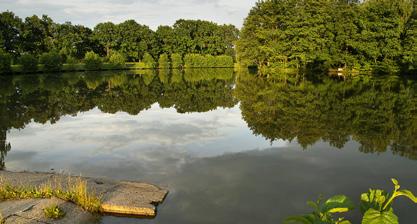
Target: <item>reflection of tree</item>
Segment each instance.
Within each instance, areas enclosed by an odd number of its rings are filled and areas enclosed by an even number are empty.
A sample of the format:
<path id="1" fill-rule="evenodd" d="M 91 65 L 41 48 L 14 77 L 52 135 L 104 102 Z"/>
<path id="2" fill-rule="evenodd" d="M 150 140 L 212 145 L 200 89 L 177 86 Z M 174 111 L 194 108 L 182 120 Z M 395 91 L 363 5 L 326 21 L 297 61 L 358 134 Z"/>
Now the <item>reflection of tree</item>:
<path id="1" fill-rule="evenodd" d="M 4 164 L 5 156 L 6 158 L 8 152 L 10 151 L 11 147 L 10 143 L 7 143 L 6 140 L 6 131 L 4 130 L 0 130 L 0 170 L 2 170 L 5 166 L 5 162 Z"/>
<path id="2" fill-rule="evenodd" d="M 87 111 L 97 107 L 102 111 L 108 113 L 115 113 L 121 111 L 136 115 L 142 111 L 148 109 L 157 102 L 163 107 L 175 107 L 180 113 L 209 111 L 218 107 L 232 107 L 237 103 L 232 96 L 233 84 L 233 70 L 219 70 L 215 73 L 205 70 L 200 70 L 191 74 L 199 78 L 187 80 L 183 71 L 176 70 L 172 71 L 162 70 L 158 72 L 149 70 L 138 70 L 131 74 L 122 73 L 118 74 L 110 73 L 67 73 L 59 76 L 55 75 L 0 77 L 0 127 L 2 140 L 0 139 L 1 159 L 3 159 L 10 147 L 6 142 L 6 131 L 12 128 L 22 129 L 30 122 L 34 121 L 40 123 L 56 123 L 63 115 L 75 115 L 80 112 Z"/>
<path id="3" fill-rule="evenodd" d="M 292 140 L 296 139 L 305 148 L 321 139 L 340 149 L 352 138 L 361 144 L 360 150 L 364 152 L 382 152 L 390 148 L 394 153 L 411 158 L 417 159 L 417 135 L 417 87 L 416 82 L 408 80 L 402 80 L 395 77 L 381 78 L 356 78 L 348 81 L 340 82 L 325 78 L 316 82 L 301 80 L 292 81 L 270 80 L 247 74 L 240 74 L 238 80 L 235 94 L 241 102 L 241 108 L 243 117 L 253 132 L 273 141 L 279 139 Z"/>

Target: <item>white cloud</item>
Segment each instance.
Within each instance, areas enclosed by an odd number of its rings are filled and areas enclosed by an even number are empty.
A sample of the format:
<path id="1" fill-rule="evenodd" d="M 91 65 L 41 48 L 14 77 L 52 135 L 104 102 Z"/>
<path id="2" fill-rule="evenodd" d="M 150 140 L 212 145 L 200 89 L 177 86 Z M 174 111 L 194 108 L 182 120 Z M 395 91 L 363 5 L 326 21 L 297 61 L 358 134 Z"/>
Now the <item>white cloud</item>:
<path id="1" fill-rule="evenodd" d="M 67 1 L 45 0 L 2 0 L 0 3 L 0 9 L 14 11 L 18 16 L 23 17 L 30 16 L 34 14 L 40 15 L 44 14 L 48 15 L 58 22 L 72 21 L 75 24 L 80 24 L 92 27 L 100 22 L 109 21 L 119 23 L 128 19 L 134 19 L 138 22 L 149 26 L 154 30 L 160 25 L 171 25 L 177 20 L 182 18 L 187 19 L 201 19 L 213 21 L 219 23 L 229 23 L 241 27 L 244 19 L 247 15 L 251 7 L 255 4 L 256 0 L 184 0 L 180 1 L 176 0 L 123 0 L 119 1 L 113 0 L 75 0 Z"/>

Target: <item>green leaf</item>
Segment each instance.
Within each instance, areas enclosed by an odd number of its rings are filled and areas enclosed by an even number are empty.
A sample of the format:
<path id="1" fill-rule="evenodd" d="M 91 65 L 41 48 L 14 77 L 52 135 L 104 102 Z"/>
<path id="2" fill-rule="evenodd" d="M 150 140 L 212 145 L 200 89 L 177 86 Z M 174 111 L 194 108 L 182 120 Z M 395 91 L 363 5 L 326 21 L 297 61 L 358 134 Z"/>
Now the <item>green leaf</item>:
<path id="1" fill-rule="evenodd" d="M 399 224 L 398 219 L 398 218 L 394 213 L 392 209 L 390 211 L 380 212 L 374 209 L 370 209 L 366 212 L 365 213 L 362 222 L 362 224 Z"/>
<path id="2" fill-rule="evenodd" d="M 396 192 L 396 195 L 400 196 L 404 196 L 408 198 L 414 202 L 415 203 L 417 203 L 417 198 L 411 191 L 407 190 L 400 190 Z"/>
<path id="3" fill-rule="evenodd" d="M 299 216 L 287 217 L 289 218 L 285 219 L 284 224 L 292 224 L 296 223 L 303 224 L 312 224 L 314 223 L 313 220 L 310 219 L 314 218 L 308 215 L 304 216 Z"/>
<path id="4" fill-rule="evenodd" d="M 337 224 L 351 224 L 351 222 L 347 220 L 342 220 L 344 221 L 337 222 Z"/>
<path id="5" fill-rule="evenodd" d="M 353 209 L 354 208 L 354 204 L 353 203 L 347 196 L 343 195 L 337 195 L 333 197 L 332 197 L 325 202 L 321 209 L 322 212 L 325 213 L 339 213 L 346 212 Z"/>
<path id="6" fill-rule="evenodd" d="M 399 189 L 400 189 L 399 181 L 393 178 L 391 180 L 394 185 L 395 191 Z"/>

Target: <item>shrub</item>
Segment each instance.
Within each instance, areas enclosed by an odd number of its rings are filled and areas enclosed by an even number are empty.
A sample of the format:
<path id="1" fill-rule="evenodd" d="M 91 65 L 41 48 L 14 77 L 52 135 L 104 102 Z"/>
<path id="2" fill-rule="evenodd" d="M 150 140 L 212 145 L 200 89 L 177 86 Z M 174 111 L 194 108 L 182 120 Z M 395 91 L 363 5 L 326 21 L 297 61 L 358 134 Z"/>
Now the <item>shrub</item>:
<path id="1" fill-rule="evenodd" d="M 36 57 L 30 54 L 23 54 L 25 55 L 21 55 L 18 61 L 22 66 L 22 71 L 25 72 L 36 72 L 37 70 L 38 61 Z"/>
<path id="2" fill-rule="evenodd" d="M 78 62 L 77 58 L 70 56 L 69 55 L 66 59 L 66 63 L 69 64 L 77 64 Z"/>
<path id="3" fill-rule="evenodd" d="M 188 68 L 229 68 L 234 67 L 234 62 L 232 57 L 231 56 L 223 55 L 219 56 L 205 55 L 204 56 L 199 54 L 188 54 L 184 57 L 185 67 Z"/>
<path id="4" fill-rule="evenodd" d="M 125 62 L 126 62 L 125 58 L 121 53 L 115 52 L 113 53 L 112 53 L 109 59 L 109 63 L 111 64 L 113 68 L 123 68 L 125 66 Z"/>
<path id="5" fill-rule="evenodd" d="M 1 50 L 0 51 L 0 74 L 6 74 L 10 72 L 11 72 L 11 58 L 10 54 L 7 53 Z"/>
<path id="6" fill-rule="evenodd" d="M 144 58 L 143 56 L 143 61 L 145 64 L 146 68 L 154 68 L 156 67 L 156 63 L 154 59 L 149 53 L 145 53 Z"/>
<path id="7" fill-rule="evenodd" d="M 53 205 L 48 207 L 44 209 L 43 209 L 45 216 L 46 217 L 52 219 L 62 219 L 65 215 L 66 214 L 61 208 L 56 205 Z"/>
<path id="8" fill-rule="evenodd" d="M 164 53 L 165 54 L 161 54 L 159 58 L 158 65 L 159 68 L 165 68 L 163 69 L 170 68 L 170 64 L 169 60 L 168 55 Z"/>
<path id="9" fill-rule="evenodd" d="M 85 68 L 88 70 L 97 70 L 101 69 L 102 65 L 102 61 L 99 55 L 93 52 L 94 51 L 90 51 L 86 53 L 84 58 Z"/>
<path id="10" fill-rule="evenodd" d="M 176 53 L 171 55 L 171 64 L 172 68 L 182 68 L 183 66 L 183 60 L 181 55 Z"/>
<path id="11" fill-rule="evenodd" d="M 186 54 L 184 58 L 184 67 L 187 68 L 197 68 L 206 67 L 207 61 L 206 57 L 199 54 Z"/>
<path id="12" fill-rule="evenodd" d="M 43 64 L 45 72 L 46 71 L 60 71 L 62 67 L 62 61 L 61 57 L 58 53 L 54 52 L 50 52 L 48 53 L 44 53 L 41 55 L 39 60 L 41 64 Z"/>

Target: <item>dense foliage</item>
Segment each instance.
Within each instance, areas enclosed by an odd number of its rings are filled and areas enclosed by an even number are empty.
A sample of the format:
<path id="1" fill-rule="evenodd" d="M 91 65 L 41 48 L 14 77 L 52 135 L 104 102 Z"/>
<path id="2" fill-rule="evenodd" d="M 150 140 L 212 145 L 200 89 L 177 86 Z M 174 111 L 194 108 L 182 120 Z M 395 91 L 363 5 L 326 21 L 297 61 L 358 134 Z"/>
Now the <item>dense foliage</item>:
<path id="1" fill-rule="evenodd" d="M 38 59 L 34 56 L 30 54 L 24 54 L 20 56 L 18 60 L 19 63 L 22 67 L 22 71 L 25 72 L 36 72 L 37 70 L 38 63 Z"/>
<path id="2" fill-rule="evenodd" d="M 234 57 L 234 43 L 237 39 L 240 31 L 232 25 L 219 25 L 212 22 L 197 20 L 178 20 L 172 27 L 166 26 L 160 26 L 156 32 L 157 38 L 161 47 L 161 52 L 170 54 L 175 53 L 179 53 L 182 55 L 189 53 L 217 55 L 228 55 Z"/>
<path id="3" fill-rule="evenodd" d="M 178 54 L 182 56 L 191 53 L 234 56 L 234 42 L 238 39 L 239 30 L 232 25 L 220 25 L 210 22 L 198 20 L 179 20 L 172 26 L 160 26 L 157 31 L 151 30 L 148 26 L 140 24 L 133 20 L 128 20 L 119 24 L 109 22 L 97 24 L 93 29 L 79 25 L 74 25 L 68 22 L 61 24 L 56 23 L 46 15 L 39 17 L 35 15 L 22 20 L 11 12 L 7 11 L 0 13 L 0 39 L 1 49 L 10 54 L 16 59 L 23 54 L 31 54 L 38 58 L 41 54 L 53 51 L 59 53 L 64 61 L 68 59 L 72 61 L 83 59 L 87 52 L 92 51 L 109 59 L 114 52 L 120 52 L 127 61 L 134 62 L 141 61 L 147 52 L 157 60 L 161 54 Z"/>
<path id="4" fill-rule="evenodd" d="M 11 58 L 10 54 L 7 53 L 0 49 L 0 74 L 4 74 L 10 72 L 11 68 Z"/>
<path id="5" fill-rule="evenodd" d="M 399 71 L 410 72 L 416 68 L 417 13 L 416 8 L 417 4 L 416 0 L 369 0 L 365 1 L 351 0 L 264 0 L 258 2 L 247 17 L 239 40 L 237 45 L 238 59 L 242 64 L 253 65 L 264 68 L 321 68 L 325 69 L 332 68 L 345 68 L 369 71 L 390 73 Z"/>
<path id="6" fill-rule="evenodd" d="M 110 57 L 109 59 L 109 63 L 111 64 L 113 68 L 123 68 L 125 66 L 126 60 L 122 53 L 117 52 L 113 52 Z"/>
<path id="7" fill-rule="evenodd" d="M 210 68 L 221 67 L 225 68 L 228 67 L 232 67 L 234 66 L 233 57 L 224 55 L 222 56 L 203 55 L 197 54 L 186 54 L 184 58 L 184 67 L 187 68 Z"/>
<path id="8" fill-rule="evenodd" d="M 40 64 L 42 64 L 44 68 L 45 71 L 51 72 L 56 71 L 60 71 L 63 65 L 61 56 L 56 52 L 53 51 L 51 52 L 41 54 L 40 58 L 39 59 Z"/>

